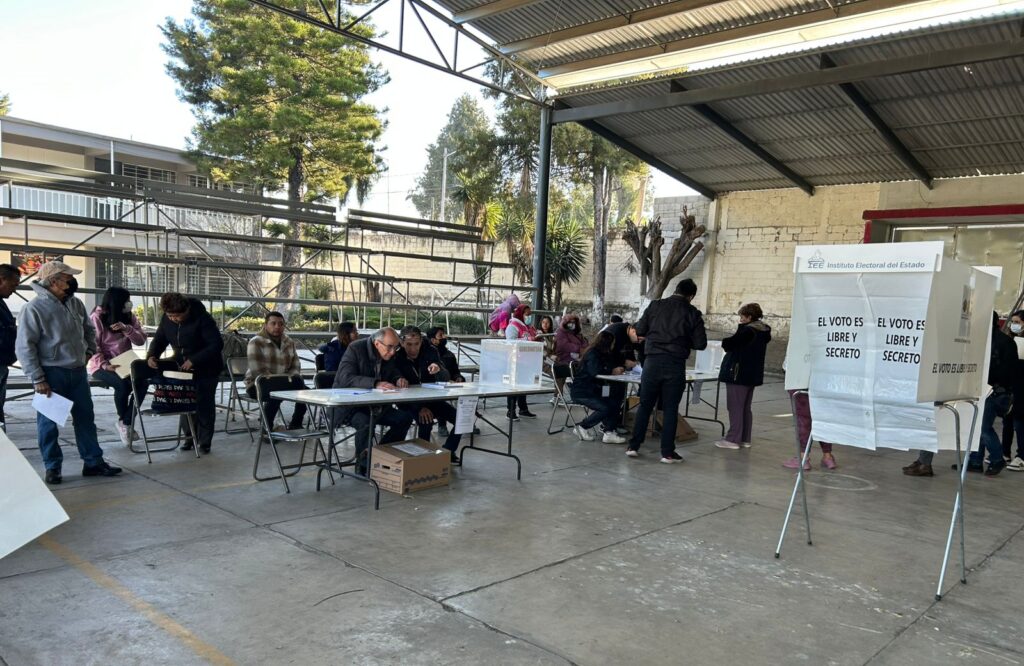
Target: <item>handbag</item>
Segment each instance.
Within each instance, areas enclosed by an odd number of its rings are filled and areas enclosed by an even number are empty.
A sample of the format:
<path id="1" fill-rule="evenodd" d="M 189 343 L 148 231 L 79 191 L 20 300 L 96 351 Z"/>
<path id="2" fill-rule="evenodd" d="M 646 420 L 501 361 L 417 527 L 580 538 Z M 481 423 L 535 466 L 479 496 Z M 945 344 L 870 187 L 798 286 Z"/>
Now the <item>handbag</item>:
<path id="1" fill-rule="evenodd" d="M 194 411 L 198 408 L 198 396 L 195 382 L 190 373 L 172 372 L 168 371 L 152 381 L 153 393 L 151 408 L 154 413 L 174 413 Z M 188 380 L 183 376 L 188 375 Z"/>

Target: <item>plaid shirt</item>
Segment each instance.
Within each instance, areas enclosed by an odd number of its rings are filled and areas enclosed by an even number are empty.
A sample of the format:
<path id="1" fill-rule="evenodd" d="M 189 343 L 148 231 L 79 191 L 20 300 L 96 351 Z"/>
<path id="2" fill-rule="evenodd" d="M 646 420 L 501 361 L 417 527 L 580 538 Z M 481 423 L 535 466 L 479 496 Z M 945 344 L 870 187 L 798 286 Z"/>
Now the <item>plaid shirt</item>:
<path id="1" fill-rule="evenodd" d="M 247 347 L 248 368 L 244 380 L 246 388 L 254 385 L 256 377 L 270 375 L 299 375 L 301 371 L 300 361 L 293 341 L 286 335 L 282 335 L 280 346 L 276 344 L 268 337 L 261 333 L 256 335 L 249 340 Z"/>

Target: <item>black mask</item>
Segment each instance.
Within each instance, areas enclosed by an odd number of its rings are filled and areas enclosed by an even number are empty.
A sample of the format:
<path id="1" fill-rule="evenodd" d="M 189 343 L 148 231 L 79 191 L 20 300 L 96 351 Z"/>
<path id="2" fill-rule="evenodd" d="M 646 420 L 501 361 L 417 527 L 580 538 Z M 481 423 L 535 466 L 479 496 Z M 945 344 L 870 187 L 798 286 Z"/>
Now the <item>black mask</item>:
<path id="1" fill-rule="evenodd" d="M 447 345 L 447 339 L 442 339 L 435 345 L 440 349 L 445 349 Z"/>
<path id="2" fill-rule="evenodd" d="M 71 297 L 78 291 L 79 285 L 75 277 L 70 277 L 67 282 L 67 287 L 65 293 L 65 297 Z"/>

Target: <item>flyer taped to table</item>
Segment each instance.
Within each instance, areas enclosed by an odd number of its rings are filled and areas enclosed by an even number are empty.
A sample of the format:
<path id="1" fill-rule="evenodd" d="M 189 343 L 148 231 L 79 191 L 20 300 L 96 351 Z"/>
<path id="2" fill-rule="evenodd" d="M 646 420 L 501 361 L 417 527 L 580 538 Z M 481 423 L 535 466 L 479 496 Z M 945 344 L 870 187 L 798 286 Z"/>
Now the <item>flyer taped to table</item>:
<path id="1" fill-rule="evenodd" d="M 472 434 L 475 423 L 476 411 L 478 401 L 478 397 L 472 396 L 466 396 L 458 398 L 456 421 L 454 425 L 454 434 Z"/>

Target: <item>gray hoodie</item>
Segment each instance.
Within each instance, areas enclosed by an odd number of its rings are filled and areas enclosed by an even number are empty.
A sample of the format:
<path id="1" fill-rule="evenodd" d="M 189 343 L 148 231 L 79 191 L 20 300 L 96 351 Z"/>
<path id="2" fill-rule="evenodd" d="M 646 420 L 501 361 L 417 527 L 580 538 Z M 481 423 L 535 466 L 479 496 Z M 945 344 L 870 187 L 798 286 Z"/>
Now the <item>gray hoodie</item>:
<path id="1" fill-rule="evenodd" d="M 96 334 L 83 302 L 74 296 L 62 302 L 46 288 L 34 280 L 30 285 L 37 297 L 21 307 L 16 345 L 16 355 L 21 363 L 24 374 L 35 383 L 46 381 L 42 367 L 58 367 L 70 369 L 83 367 L 96 350 Z"/>

